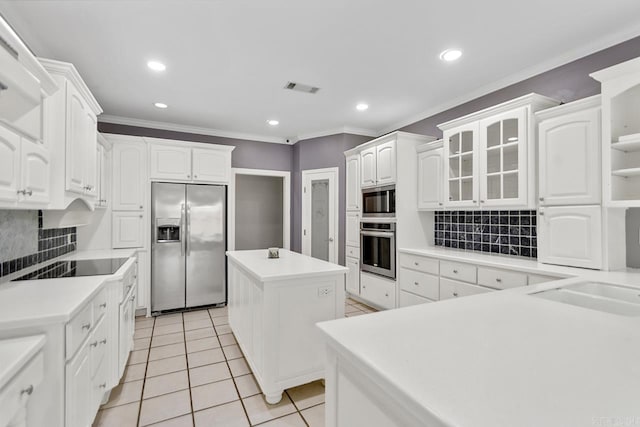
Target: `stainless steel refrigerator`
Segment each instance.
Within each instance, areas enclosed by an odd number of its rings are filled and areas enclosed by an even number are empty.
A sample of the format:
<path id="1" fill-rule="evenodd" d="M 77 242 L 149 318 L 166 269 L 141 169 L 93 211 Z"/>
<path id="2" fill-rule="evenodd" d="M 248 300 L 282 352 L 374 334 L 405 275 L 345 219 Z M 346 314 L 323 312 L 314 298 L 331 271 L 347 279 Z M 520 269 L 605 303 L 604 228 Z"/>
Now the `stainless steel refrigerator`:
<path id="1" fill-rule="evenodd" d="M 152 211 L 151 308 L 152 312 L 226 303 L 226 190 L 225 186 L 169 183 L 152 183 Z"/>

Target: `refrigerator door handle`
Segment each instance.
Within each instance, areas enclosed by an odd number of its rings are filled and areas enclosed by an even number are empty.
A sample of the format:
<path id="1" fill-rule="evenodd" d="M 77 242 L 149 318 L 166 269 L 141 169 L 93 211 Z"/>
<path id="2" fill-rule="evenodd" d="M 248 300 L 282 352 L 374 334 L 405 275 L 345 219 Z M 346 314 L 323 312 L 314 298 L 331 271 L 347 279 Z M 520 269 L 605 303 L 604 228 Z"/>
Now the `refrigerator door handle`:
<path id="1" fill-rule="evenodd" d="M 181 216 L 180 223 L 182 229 L 180 235 L 180 244 L 181 256 L 185 256 L 185 250 L 184 245 L 186 240 L 184 234 L 186 230 L 185 221 L 185 204 L 181 204 L 181 212 L 180 210 Z"/>
<path id="2" fill-rule="evenodd" d="M 189 256 L 191 251 L 190 241 L 191 239 L 190 235 L 191 227 L 191 204 L 187 202 L 186 209 L 186 223 L 187 221 L 186 230 L 186 236 L 185 234 L 186 242 L 186 252 L 187 256 Z"/>

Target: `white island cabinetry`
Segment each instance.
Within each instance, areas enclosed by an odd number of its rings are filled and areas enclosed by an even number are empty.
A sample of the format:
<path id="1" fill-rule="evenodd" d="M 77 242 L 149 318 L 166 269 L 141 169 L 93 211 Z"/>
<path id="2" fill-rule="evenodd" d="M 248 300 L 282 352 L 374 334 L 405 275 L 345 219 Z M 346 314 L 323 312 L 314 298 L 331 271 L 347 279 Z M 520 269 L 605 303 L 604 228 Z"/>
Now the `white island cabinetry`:
<path id="1" fill-rule="evenodd" d="M 280 248 L 280 259 L 267 259 L 267 250 L 235 251 L 226 252 L 229 259 L 228 288 L 229 324 L 268 402 L 272 404 L 279 402 L 285 389 L 324 378 L 325 368 L 325 351 L 319 330 L 314 326 L 318 322 L 344 317 L 345 279 L 347 268 L 286 250 Z"/>

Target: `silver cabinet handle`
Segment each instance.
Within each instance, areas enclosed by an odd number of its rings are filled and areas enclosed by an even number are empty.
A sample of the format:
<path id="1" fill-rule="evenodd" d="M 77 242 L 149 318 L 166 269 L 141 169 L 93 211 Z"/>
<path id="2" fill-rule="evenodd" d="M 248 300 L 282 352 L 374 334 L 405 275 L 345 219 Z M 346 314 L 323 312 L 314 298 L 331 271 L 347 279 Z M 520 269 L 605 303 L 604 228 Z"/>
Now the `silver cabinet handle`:
<path id="1" fill-rule="evenodd" d="M 30 385 L 26 388 L 21 390 L 20 394 L 22 395 L 20 396 L 27 394 L 25 395 L 29 396 L 33 393 L 34 387 L 33 385 Z"/>
<path id="2" fill-rule="evenodd" d="M 544 197 L 540 197 L 539 200 L 540 202 L 541 200 L 541 202 L 545 200 Z"/>
<path id="3" fill-rule="evenodd" d="M 453 292 L 453 296 L 456 297 L 458 297 L 458 293 L 457 292 Z"/>
<path id="4" fill-rule="evenodd" d="M 444 204 L 441 202 L 439 202 L 438 205 L 441 206 Z"/>
<path id="5" fill-rule="evenodd" d="M 101 306 L 98 307 L 105 308 L 107 307 L 107 303 L 106 302 L 99 305 Z"/>
<path id="6" fill-rule="evenodd" d="M 198 175 L 194 175 L 194 178 L 197 179 L 198 177 Z"/>
<path id="7" fill-rule="evenodd" d="M 134 294 L 130 299 L 130 301 L 133 301 L 131 302 L 135 301 L 136 297 Z"/>
<path id="8" fill-rule="evenodd" d="M 453 272 L 454 274 L 458 274 L 458 270 L 456 269 L 454 269 Z"/>
<path id="9" fill-rule="evenodd" d="M 143 218 L 143 215 L 141 214 L 140 213 L 139 218 Z"/>
<path id="10" fill-rule="evenodd" d="M 142 209 L 143 209 L 143 205 L 140 205 L 139 208 Z"/>
<path id="11" fill-rule="evenodd" d="M 496 282 L 500 283 L 503 281 L 501 280 L 503 279 L 499 278 L 494 279 L 496 280 Z"/>
<path id="12" fill-rule="evenodd" d="M 416 266 L 419 266 L 419 262 L 414 262 L 415 267 Z"/>
<path id="13" fill-rule="evenodd" d="M 191 175 L 189 174 L 188 173 L 187 178 L 191 178 Z"/>
<path id="14" fill-rule="evenodd" d="M 414 282 L 415 287 L 416 286 L 419 286 L 419 282 L 415 281 L 417 282 Z"/>
<path id="15" fill-rule="evenodd" d="M 476 200 L 472 200 L 473 203 L 477 203 L 477 201 Z"/>
<path id="16" fill-rule="evenodd" d="M 82 330 L 87 329 L 85 330 L 89 330 L 91 327 L 91 323 L 87 323 L 87 324 L 82 325 Z"/>
<path id="17" fill-rule="evenodd" d="M 92 343 L 89 345 L 92 347 L 97 347 L 98 343 L 98 341 L 96 341 Z"/>
<path id="18" fill-rule="evenodd" d="M 544 216 L 544 212 L 542 211 L 540 211 L 539 215 L 542 216 Z"/>
<path id="19" fill-rule="evenodd" d="M 105 344 L 107 343 L 107 339 L 106 338 L 102 340 L 101 339 L 100 344 Z"/>
<path id="20" fill-rule="evenodd" d="M 485 203 L 485 200 L 481 200 L 480 203 Z"/>
<path id="21" fill-rule="evenodd" d="M 32 196 L 33 192 L 33 191 L 29 189 L 30 190 L 24 190 L 24 194 L 29 195 L 27 196 Z"/>
<path id="22" fill-rule="evenodd" d="M 386 292 L 385 295 L 387 298 L 389 296 L 388 292 Z"/>
<path id="23" fill-rule="evenodd" d="M 99 388 L 106 388 L 106 383 L 103 383 L 99 385 Z"/>

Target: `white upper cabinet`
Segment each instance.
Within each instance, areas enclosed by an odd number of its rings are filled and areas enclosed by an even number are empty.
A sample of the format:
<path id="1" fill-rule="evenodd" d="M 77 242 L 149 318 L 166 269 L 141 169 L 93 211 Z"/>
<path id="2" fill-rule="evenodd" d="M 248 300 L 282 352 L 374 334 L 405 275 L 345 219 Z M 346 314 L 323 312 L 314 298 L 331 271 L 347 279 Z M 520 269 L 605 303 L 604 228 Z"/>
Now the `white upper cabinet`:
<path id="1" fill-rule="evenodd" d="M 24 203 L 47 204 L 50 199 L 50 175 L 51 167 L 49 153 L 41 144 L 28 141 L 23 139 L 21 154 L 22 160 L 22 186 L 25 192 L 23 201 Z"/>
<path id="2" fill-rule="evenodd" d="M 396 178 L 396 142 L 393 140 L 376 146 L 376 173 L 377 185 L 395 184 Z"/>
<path id="3" fill-rule="evenodd" d="M 0 201 L 10 203 L 10 205 L 18 201 L 18 192 L 20 189 L 20 166 L 21 162 L 20 153 L 20 149 L 21 139 L 19 135 L 0 125 Z"/>
<path id="4" fill-rule="evenodd" d="M 558 105 L 557 101 L 535 94 L 530 94 L 440 125 L 444 135 L 444 206 L 450 208 L 496 207 L 501 208 L 536 208 L 535 149 L 536 121 L 533 112 Z"/>
<path id="5" fill-rule="evenodd" d="M 97 187 L 96 191 L 97 195 L 96 207 L 105 208 L 110 204 L 111 198 L 111 178 L 112 174 L 111 167 L 111 148 L 112 146 L 102 135 L 98 134 L 99 143 L 97 144 L 96 157 L 97 169 L 96 177 Z"/>
<path id="6" fill-rule="evenodd" d="M 601 132 L 600 95 L 539 112 L 535 115 L 539 121 L 539 199 L 540 205 L 579 205 L 600 204 L 602 191 L 601 156 Z"/>
<path id="7" fill-rule="evenodd" d="M 144 220 L 144 216 L 142 212 L 120 212 L 112 212 L 112 248 L 136 248 L 144 246 L 145 227 Z"/>
<path id="8" fill-rule="evenodd" d="M 480 204 L 486 206 L 501 206 L 505 205 L 518 206 L 527 206 L 527 143 L 526 120 L 526 108 L 523 107 L 480 121 L 480 168 L 479 172 L 480 180 Z"/>
<path id="9" fill-rule="evenodd" d="M 346 161 L 346 211 L 360 211 L 360 201 L 361 197 L 360 188 L 360 155 L 353 155 L 347 156 Z"/>
<path id="10" fill-rule="evenodd" d="M 377 169 L 376 160 L 376 147 L 372 147 L 362 151 L 360 154 L 361 164 L 360 171 L 361 169 L 361 187 L 375 186 L 377 182 L 377 177 L 376 173 Z"/>
<path id="11" fill-rule="evenodd" d="M 570 206 L 566 207 L 557 207 L 541 208 L 539 213 L 538 242 L 538 258 L 540 262 L 568 266 L 597 269 L 602 268 L 602 218 L 600 206 Z"/>
<path id="12" fill-rule="evenodd" d="M 444 204 L 448 207 L 474 207 L 478 205 L 479 188 L 477 175 L 478 165 L 478 122 L 461 126 L 453 130 L 444 132 L 443 152 L 445 165 L 444 170 Z"/>
<path id="13" fill-rule="evenodd" d="M 112 192 L 113 196 L 113 202 L 112 209 L 118 211 L 143 211 L 145 204 L 145 189 L 147 184 L 146 165 L 146 145 L 141 141 L 114 142 L 112 150 L 113 172 L 113 188 Z"/>
<path id="14" fill-rule="evenodd" d="M 442 208 L 443 204 L 443 154 L 442 141 L 423 145 L 418 148 L 418 183 L 417 206 L 418 210 L 432 210 Z"/>
<path id="15" fill-rule="evenodd" d="M 229 182 L 231 170 L 231 151 L 234 147 L 218 146 L 198 144 L 201 148 L 196 148 L 193 143 L 181 141 L 174 142 L 150 142 L 149 146 L 150 158 L 150 178 L 160 180 L 192 181 L 196 182 L 225 184 Z M 151 138 L 144 138 L 151 141 Z"/>
<path id="16" fill-rule="evenodd" d="M 84 146 L 87 133 L 86 114 L 85 105 L 78 91 L 70 84 L 66 85 L 67 92 L 66 97 L 67 104 L 66 125 L 66 190 L 82 194 L 85 190 L 85 162 L 88 152 L 88 147 Z"/>

